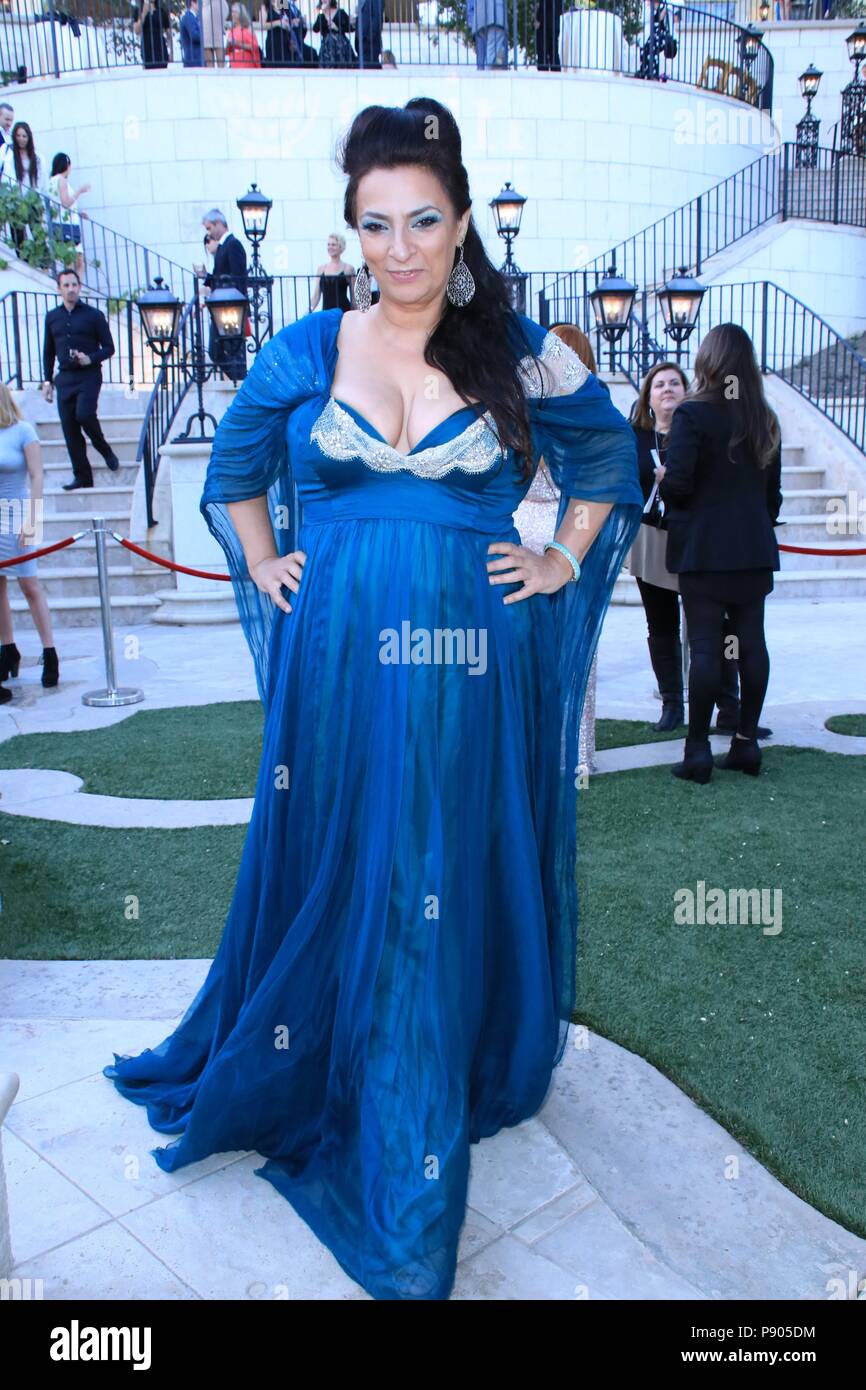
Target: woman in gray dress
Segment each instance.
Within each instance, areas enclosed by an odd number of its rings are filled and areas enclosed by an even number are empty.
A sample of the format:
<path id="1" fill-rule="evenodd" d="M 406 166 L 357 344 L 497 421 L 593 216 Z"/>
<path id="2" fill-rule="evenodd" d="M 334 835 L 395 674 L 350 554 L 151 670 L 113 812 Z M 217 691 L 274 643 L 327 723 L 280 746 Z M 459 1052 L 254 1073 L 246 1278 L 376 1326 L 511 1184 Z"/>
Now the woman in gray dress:
<path id="1" fill-rule="evenodd" d="M 38 543 L 43 497 L 43 471 L 40 446 L 35 426 L 23 419 L 16 401 L 5 384 L 0 383 L 0 560 L 16 559 Z M 34 622 L 43 644 L 42 665 L 42 685 L 56 685 L 58 680 L 58 659 L 53 643 L 51 618 L 44 590 L 37 576 L 37 560 L 30 558 L 14 566 L 0 569 L 0 682 L 18 675 L 21 654 L 14 642 L 13 622 L 8 593 L 9 576 L 14 574 L 26 599 Z M 0 685 L 0 703 L 9 702 L 12 693 Z"/>

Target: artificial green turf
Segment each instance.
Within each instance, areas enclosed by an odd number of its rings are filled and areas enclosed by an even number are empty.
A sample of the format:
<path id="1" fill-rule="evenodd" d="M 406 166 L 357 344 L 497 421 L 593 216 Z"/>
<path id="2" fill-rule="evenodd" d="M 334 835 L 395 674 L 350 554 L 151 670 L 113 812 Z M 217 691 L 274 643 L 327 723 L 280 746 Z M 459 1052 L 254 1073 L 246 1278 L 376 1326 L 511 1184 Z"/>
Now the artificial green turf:
<path id="1" fill-rule="evenodd" d="M 98 729 L 19 735 L 0 743 L 0 768 L 48 768 L 71 772 L 84 780 L 83 791 L 94 794 L 161 799 L 215 799 L 253 796 L 261 753 L 264 713 L 259 701 L 239 701 L 136 711 L 127 717 Z"/>
<path id="2" fill-rule="evenodd" d="M 684 740 L 686 732 L 684 725 L 669 733 L 660 733 L 655 731 L 650 722 L 642 721 L 611 719 L 597 719 L 596 724 L 596 749 L 601 750 L 671 740 Z"/>
<path id="3" fill-rule="evenodd" d="M 864 759 L 801 749 L 766 749 L 761 777 L 715 771 L 708 786 L 673 781 L 666 766 L 592 777 L 581 803 L 580 911 L 577 1020 L 650 1061 L 700 1104 L 791 1189 L 853 1231 L 866 1237 L 866 1198 L 861 1159 L 866 1147 L 866 1054 L 862 1042 L 866 1006 L 862 842 Z M 674 891 L 695 886 L 700 879 L 710 888 L 779 888 L 782 892 L 782 932 L 766 936 L 759 925 L 675 925 Z"/>
<path id="4" fill-rule="evenodd" d="M 223 931 L 247 831 L 247 825 L 180 829 L 114 829 L 63 824 L 20 816 L 0 815 L 0 959 L 144 959 L 212 957 Z"/>
<path id="5" fill-rule="evenodd" d="M 860 737 L 866 736 L 866 714 L 835 715 L 825 720 L 825 727 L 832 732 L 844 735 Z"/>

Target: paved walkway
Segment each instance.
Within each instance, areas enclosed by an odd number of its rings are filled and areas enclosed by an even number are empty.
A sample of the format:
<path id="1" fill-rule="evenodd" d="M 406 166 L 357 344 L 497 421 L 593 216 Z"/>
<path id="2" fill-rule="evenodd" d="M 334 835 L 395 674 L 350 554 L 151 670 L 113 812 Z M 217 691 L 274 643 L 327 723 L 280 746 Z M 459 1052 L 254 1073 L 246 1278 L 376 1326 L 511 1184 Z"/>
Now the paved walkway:
<path id="1" fill-rule="evenodd" d="M 202 980 L 209 961 L 11 962 L 0 963 L 0 1069 L 18 1072 L 22 1086 L 3 1130 L 16 1276 L 43 1279 L 45 1298 L 366 1298 L 285 1201 L 255 1174 L 259 1155 L 221 1154 L 171 1175 L 161 1172 L 148 1151 L 167 1140 L 149 1128 L 144 1110 L 122 1099 L 100 1072 L 114 1052 L 138 1052 L 172 1032 Z M 670 1081 L 643 1059 L 594 1034 L 574 1029 L 544 1106 L 532 1120 L 473 1146 L 469 1198 L 454 1299 L 824 1299 L 854 1292 L 866 1273 L 866 1243 L 818 1213 L 784 1187 Z M 80 705 L 81 692 L 102 683 L 98 635 L 90 629 L 62 632 L 58 641 L 64 681 L 55 691 L 41 690 L 35 640 L 19 642 L 25 655 L 13 703 L 0 708 L 0 740 L 20 732 L 101 727 L 142 709 L 255 697 L 255 685 L 238 628 L 178 629 L 139 627 L 140 658 L 118 662 L 118 682 L 143 687 L 146 702 L 115 712 Z M 774 673 L 763 718 L 774 730 L 774 742 L 863 754 L 866 740 L 830 735 L 822 726 L 830 713 L 866 712 L 866 602 L 804 603 L 770 604 L 768 626 Z M 0 812 L 87 823 L 127 826 L 243 823 L 252 805 L 247 798 L 213 803 L 112 798 L 82 794 L 70 773 L 0 772 Z M 656 715 L 640 610 L 618 607 L 610 611 L 601 645 L 598 711 L 601 716 L 650 719 Z M 681 755 L 678 741 L 599 753 L 600 772 L 671 761 Z"/>

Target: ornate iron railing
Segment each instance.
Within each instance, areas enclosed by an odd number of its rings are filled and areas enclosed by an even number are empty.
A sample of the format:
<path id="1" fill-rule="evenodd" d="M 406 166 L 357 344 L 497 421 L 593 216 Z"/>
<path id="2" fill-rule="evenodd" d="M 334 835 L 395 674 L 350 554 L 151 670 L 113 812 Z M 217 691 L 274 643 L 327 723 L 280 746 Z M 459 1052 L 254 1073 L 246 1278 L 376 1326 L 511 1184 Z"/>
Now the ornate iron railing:
<path id="1" fill-rule="evenodd" d="M 722 92 L 762 109 L 771 108 L 773 59 L 763 44 L 753 54 L 742 27 L 706 6 L 667 5 L 661 0 L 611 0 L 591 8 L 575 4 L 562 15 L 557 38 L 553 20 L 544 16 L 536 28 L 536 0 L 505 0 L 506 25 L 494 65 L 511 67 L 540 66 L 617 72 L 649 80 L 673 81 Z M 0 9 L 0 67 L 7 82 L 91 70 L 161 63 L 162 53 L 135 34 L 128 7 L 119 0 L 43 0 L 43 14 L 33 14 L 21 0 L 12 0 Z M 467 0 L 440 3 L 436 0 L 386 0 L 384 24 L 378 37 L 369 28 L 365 6 L 346 0 L 341 8 L 350 15 L 352 41 L 343 47 L 343 65 L 379 68 L 382 54 L 391 55 L 396 66 L 477 66 L 478 59 L 467 15 Z M 298 0 L 305 26 L 300 67 L 326 65 L 320 35 L 314 31 L 316 0 Z M 183 62 L 179 23 L 185 7 L 176 0 L 162 0 L 170 21 L 165 53 L 171 64 Z M 266 66 L 270 51 L 256 15 L 253 27 Z"/>

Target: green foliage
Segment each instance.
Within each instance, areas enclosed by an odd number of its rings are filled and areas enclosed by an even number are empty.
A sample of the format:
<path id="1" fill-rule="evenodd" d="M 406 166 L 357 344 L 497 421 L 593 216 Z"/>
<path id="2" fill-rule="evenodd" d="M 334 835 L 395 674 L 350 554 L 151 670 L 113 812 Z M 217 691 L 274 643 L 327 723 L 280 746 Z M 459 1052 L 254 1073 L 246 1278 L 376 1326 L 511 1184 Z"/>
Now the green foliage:
<path id="1" fill-rule="evenodd" d="M 0 185 L 0 224 L 21 231 L 29 231 L 29 235 L 17 250 L 18 258 L 35 268 L 52 271 L 57 267 L 75 266 L 77 249 L 74 243 L 64 241 L 49 231 L 46 225 L 43 199 L 33 190 L 22 193 L 14 183 L 3 181 Z"/>

